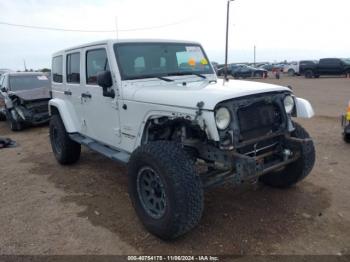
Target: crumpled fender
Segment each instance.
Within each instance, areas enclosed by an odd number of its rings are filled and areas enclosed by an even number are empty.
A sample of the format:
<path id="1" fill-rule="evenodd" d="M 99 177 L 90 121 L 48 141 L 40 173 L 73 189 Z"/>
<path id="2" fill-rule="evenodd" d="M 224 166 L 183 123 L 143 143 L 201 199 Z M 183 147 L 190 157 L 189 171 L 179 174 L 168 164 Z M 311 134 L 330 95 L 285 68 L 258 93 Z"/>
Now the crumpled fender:
<path id="1" fill-rule="evenodd" d="M 300 118 L 312 118 L 315 114 L 313 109 L 312 106 L 308 100 L 301 98 L 295 98 L 296 105 L 296 109 L 297 117 Z"/>
<path id="2" fill-rule="evenodd" d="M 73 107 L 72 104 L 61 99 L 51 99 L 49 102 L 49 111 L 50 117 L 52 114 L 52 107 L 55 107 L 59 112 L 61 118 L 68 133 L 74 133 L 79 132 L 78 126 L 75 124 L 79 122 L 77 118 Z"/>
<path id="3" fill-rule="evenodd" d="M 6 106 L 7 109 L 12 109 L 14 107 L 12 99 L 7 95 L 4 97 L 4 102 Z"/>

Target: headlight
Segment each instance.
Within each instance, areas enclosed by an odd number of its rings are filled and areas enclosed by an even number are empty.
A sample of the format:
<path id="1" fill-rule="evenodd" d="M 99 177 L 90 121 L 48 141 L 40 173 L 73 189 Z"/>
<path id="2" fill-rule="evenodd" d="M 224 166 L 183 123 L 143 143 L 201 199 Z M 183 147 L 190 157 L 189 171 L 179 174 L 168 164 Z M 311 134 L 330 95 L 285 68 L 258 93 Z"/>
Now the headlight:
<path id="1" fill-rule="evenodd" d="M 229 125 L 231 121 L 231 116 L 229 110 L 225 107 L 220 107 L 220 108 L 216 110 L 215 116 L 216 124 L 218 128 L 218 129 L 222 130 L 226 129 Z"/>
<path id="2" fill-rule="evenodd" d="M 294 100 L 292 96 L 289 95 L 285 97 L 284 100 L 284 106 L 287 114 L 291 114 L 294 108 L 295 104 Z"/>

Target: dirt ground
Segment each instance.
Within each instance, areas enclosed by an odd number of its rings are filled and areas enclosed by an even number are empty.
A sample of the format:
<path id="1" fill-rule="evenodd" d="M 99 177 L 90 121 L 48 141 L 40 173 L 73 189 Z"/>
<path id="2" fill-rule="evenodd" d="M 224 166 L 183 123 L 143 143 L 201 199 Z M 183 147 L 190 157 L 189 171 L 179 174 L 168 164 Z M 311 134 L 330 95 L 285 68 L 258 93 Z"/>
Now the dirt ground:
<path id="1" fill-rule="evenodd" d="M 279 80 L 269 79 L 261 81 L 292 86 L 296 94 L 311 101 L 317 114 L 313 119 L 300 121 L 313 136 L 317 152 L 317 163 L 310 176 L 295 187 L 287 190 L 272 189 L 261 185 L 244 187 L 239 189 L 228 186 L 215 189 L 206 193 L 205 211 L 200 224 L 197 228 L 182 238 L 172 242 L 163 242 L 147 233 L 138 220 L 129 200 L 127 192 L 126 169 L 112 161 L 84 148 L 80 163 L 70 167 L 59 166 L 53 156 L 49 143 L 47 126 L 28 129 L 18 133 L 11 132 L 5 122 L 0 122 L 0 135 L 12 138 L 17 141 L 19 147 L 0 150 L 0 254 L 217 254 L 350 254 L 350 145 L 344 143 L 341 137 L 339 115 L 344 112 L 350 95 L 350 80 L 342 78 L 327 78 L 306 80 L 298 77 L 286 77 Z"/>

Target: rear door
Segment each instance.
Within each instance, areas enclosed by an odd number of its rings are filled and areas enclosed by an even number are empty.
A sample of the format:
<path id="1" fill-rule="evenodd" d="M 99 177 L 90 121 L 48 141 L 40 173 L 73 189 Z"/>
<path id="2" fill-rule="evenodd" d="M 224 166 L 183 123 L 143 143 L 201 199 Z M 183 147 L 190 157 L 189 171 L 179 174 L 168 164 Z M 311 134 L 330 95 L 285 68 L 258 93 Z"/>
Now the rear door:
<path id="1" fill-rule="evenodd" d="M 76 118 L 79 123 L 78 127 L 78 131 L 81 132 L 84 126 L 84 118 L 85 116 L 83 111 L 84 109 L 82 105 L 81 96 L 82 91 L 83 87 L 83 82 L 81 77 L 83 68 L 82 61 L 82 53 L 80 49 L 76 50 L 70 51 L 65 54 L 65 77 L 64 82 L 65 80 L 64 96 L 66 101 L 71 104 L 74 109 Z"/>
<path id="2" fill-rule="evenodd" d="M 97 85 L 97 73 L 104 71 L 110 71 L 110 68 L 107 53 L 107 46 L 102 45 L 100 46 L 96 46 L 84 49 L 84 86 L 81 91 L 80 98 L 82 102 L 84 121 L 84 129 L 83 133 L 87 136 L 104 144 L 116 147 L 118 147 L 121 138 L 120 133 L 118 102 L 118 97 L 112 98 L 103 96 L 103 88 Z M 113 89 L 117 89 L 114 85 Z"/>
<path id="3" fill-rule="evenodd" d="M 341 69 L 341 64 L 339 59 L 321 59 L 319 65 L 319 72 L 324 75 L 335 75 L 340 73 Z"/>

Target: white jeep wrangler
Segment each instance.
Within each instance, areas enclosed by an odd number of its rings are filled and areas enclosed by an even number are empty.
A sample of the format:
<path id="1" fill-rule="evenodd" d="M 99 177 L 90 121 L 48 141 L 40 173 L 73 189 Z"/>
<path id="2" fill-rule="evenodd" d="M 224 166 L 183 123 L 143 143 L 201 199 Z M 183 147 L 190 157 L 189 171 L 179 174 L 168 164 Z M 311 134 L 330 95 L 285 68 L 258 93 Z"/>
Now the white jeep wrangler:
<path id="1" fill-rule="evenodd" d="M 164 239 L 173 239 L 187 232 L 199 223 L 203 209 L 203 191 L 207 188 L 229 182 L 233 184 L 250 183 L 258 181 L 273 187 L 289 187 L 306 177 L 312 169 L 315 161 L 315 152 L 313 143 L 307 132 L 298 124 L 291 117 L 311 118 L 314 113 L 309 101 L 295 97 L 290 89 L 285 87 L 259 83 L 234 80 L 227 82 L 218 79 L 201 45 L 193 42 L 160 40 L 110 40 L 83 45 L 53 54 L 52 75 L 52 100 L 48 103 L 51 117 L 50 128 L 50 138 L 54 154 L 60 164 L 74 164 L 79 159 L 82 145 L 120 162 L 128 165 L 129 193 L 137 214 L 144 225 L 150 232 Z"/>

